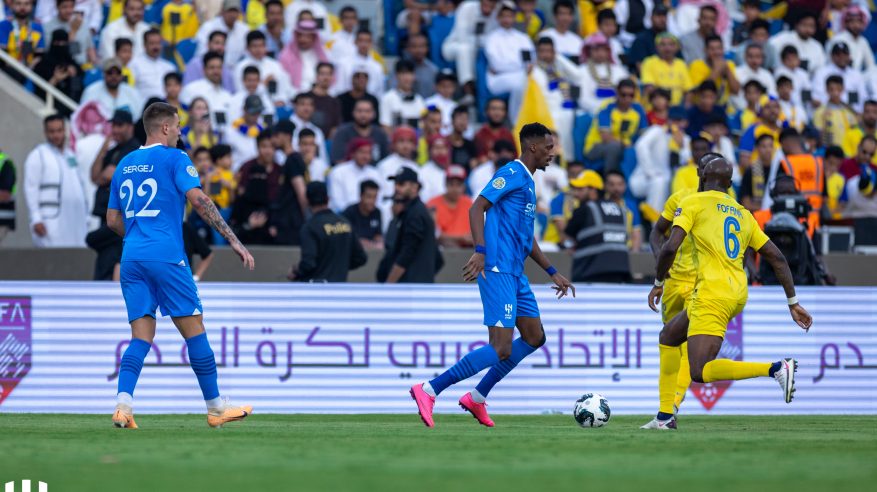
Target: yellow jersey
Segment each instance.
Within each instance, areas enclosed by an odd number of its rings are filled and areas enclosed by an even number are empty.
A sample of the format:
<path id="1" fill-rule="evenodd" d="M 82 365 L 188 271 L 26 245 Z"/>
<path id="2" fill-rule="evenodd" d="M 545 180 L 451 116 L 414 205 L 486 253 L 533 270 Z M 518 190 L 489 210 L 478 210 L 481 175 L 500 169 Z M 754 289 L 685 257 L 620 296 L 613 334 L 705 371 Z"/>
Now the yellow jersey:
<path id="1" fill-rule="evenodd" d="M 685 93 L 693 89 L 694 85 L 692 84 L 688 68 L 684 61 L 678 58 L 669 63 L 655 55 L 646 58 L 642 63 L 641 68 L 641 83 L 644 85 L 651 85 L 665 89 L 671 92 L 671 106 L 683 104 Z"/>
<path id="2" fill-rule="evenodd" d="M 694 246 L 690 236 L 685 238 L 677 253 L 674 263 L 669 272 L 670 278 L 683 281 L 694 282 L 696 278 L 697 271 L 694 265 Z M 675 213 L 683 199 L 698 192 L 696 188 L 684 188 L 670 195 L 666 202 L 661 216 L 665 219 L 672 223 L 674 221 Z"/>
<path id="3" fill-rule="evenodd" d="M 162 16 L 161 33 L 163 40 L 169 43 L 179 43 L 184 40 L 192 39 L 196 36 L 200 23 L 194 8 L 191 4 L 186 3 L 176 4 L 170 1 L 162 8 Z M 181 22 L 175 26 L 171 24 L 171 16 L 176 14 Z"/>
<path id="4" fill-rule="evenodd" d="M 694 267 L 697 273 L 694 297 L 699 298 L 745 302 L 748 294 L 747 278 L 743 268 L 744 254 L 748 246 L 758 251 L 769 239 L 748 210 L 744 208 L 726 193 L 715 191 L 707 191 L 690 195 L 682 200 L 674 214 L 674 226 L 678 226 L 692 237 L 694 254 Z"/>

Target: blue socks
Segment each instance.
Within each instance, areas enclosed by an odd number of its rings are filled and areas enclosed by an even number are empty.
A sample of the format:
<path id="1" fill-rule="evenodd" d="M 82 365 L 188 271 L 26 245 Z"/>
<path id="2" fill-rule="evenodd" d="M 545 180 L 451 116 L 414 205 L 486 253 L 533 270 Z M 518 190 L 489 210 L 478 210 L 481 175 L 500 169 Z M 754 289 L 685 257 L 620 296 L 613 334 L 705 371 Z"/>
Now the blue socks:
<path id="1" fill-rule="evenodd" d="M 492 388 L 522 361 L 526 357 L 535 351 L 537 347 L 533 347 L 525 342 L 522 337 L 513 340 L 511 354 L 507 360 L 500 361 L 489 370 L 476 387 L 476 389 L 483 397 L 487 397 Z"/>
<path id="2" fill-rule="evenodd" d="M 209 344 L 206 333 L 203 333 L 185 340 L 188 348 L 188 354 L 191 366 L 197 377 L 199 385 L 203 394 L 204 400 L 213 400 L 219 397 L 216 366 L 214 354 Z"/>
<path id="3" fill-rule="evenodd" d="M 476 350 L 469 353 L 448 370 L 429 382 L 429 383 L 437 395 L 450 386 L 460 381 L 468 378 L 476 374 L 485 368 L 495 365 L 500 362 L 498 356 L 494 348 L 489 344 L 483 346 Z"/>
<path id="4" fill-rule="evenodd" d="M 143 366 L 144 360 L 151 347 L 150 343 L 142 339 L 132 338 L 121 360 L 118 383 L 118 393 L 126 393 L 132 396 Z"/>
<path id="5" fill-rule="evenodd" d="M 769 370 L 769 377 L 774 377 L 775 373 L 782 367 L 782 361 L 773 362 Z"/>

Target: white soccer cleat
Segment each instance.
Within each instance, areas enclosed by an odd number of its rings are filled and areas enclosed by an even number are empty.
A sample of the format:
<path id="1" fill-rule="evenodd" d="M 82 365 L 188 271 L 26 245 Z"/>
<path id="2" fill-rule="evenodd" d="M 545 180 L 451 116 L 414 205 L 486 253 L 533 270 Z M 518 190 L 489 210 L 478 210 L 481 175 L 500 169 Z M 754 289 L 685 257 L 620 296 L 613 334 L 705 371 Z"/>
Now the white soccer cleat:
<path id="1" fill-rule="evenodd" d="M 669 419 L 665 420 L 661 420 L 654 418 L 646 424 L 640 427 L 640 429 L 670 430 L 677 430 L 676 419 L 674 416 Z"/>
<path id="2" fill-rule="evenodd" d="M 785 402 L 790 403 L 794 397 L 795 390 L 794 383 L 794 377 L 798 364 L 796 360 L 791 358 L 782 359 L 780 369 L 775 372 L 774 378 L 783 390 Z"/>

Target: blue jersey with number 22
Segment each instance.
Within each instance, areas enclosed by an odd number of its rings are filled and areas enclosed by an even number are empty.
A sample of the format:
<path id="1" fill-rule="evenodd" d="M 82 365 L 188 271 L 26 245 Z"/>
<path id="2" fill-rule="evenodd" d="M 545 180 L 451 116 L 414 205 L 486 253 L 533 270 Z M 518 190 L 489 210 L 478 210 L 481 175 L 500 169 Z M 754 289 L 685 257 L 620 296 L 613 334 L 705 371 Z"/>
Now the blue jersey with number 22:
<path id="1" fill-rule="evenodd" d="M 186 201 L 186 192 L 201 185 L 198 173 L 185 151 L 156 144 L 148 147 L 142 147 L 123 158 L 115 170 L 110 189 L 109 208 L 119 210 L 124 217 L 125 233 L 122 261 L 155 261 L 186 265 L 186 258 L 182 230 Z"/>

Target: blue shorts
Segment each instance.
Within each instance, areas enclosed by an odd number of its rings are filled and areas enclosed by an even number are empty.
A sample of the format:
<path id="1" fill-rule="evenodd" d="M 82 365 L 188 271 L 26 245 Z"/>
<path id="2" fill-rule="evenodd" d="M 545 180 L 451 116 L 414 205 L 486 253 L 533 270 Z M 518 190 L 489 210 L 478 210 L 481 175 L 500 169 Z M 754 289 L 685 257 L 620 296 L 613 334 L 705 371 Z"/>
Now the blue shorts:
<path id="1" fill-rule="evenodd" d="M 498 327 L 515 328 L 516 317 L 526 317 L 539 318 L 540 314 L 538 306 L 526 275 L 517 276 L 508 274 L 485 271 L 486 279 L 479 275 L 478 282 L 484 313 L 484 324 L 488 327 Z"/>
<path id="2" fill-rule="evenodd" d="M 146 315 L 155 318 L 156 308 L 160 307 L 163 316 L 181 317 L 203 314 L 202 305 L 193 279 L 191 270 L 188 266 L 156 261 L 122 261 L 120 274 L 122 292 L 127 308 L 129 323 Z"/>

